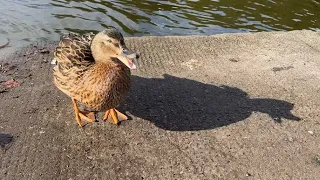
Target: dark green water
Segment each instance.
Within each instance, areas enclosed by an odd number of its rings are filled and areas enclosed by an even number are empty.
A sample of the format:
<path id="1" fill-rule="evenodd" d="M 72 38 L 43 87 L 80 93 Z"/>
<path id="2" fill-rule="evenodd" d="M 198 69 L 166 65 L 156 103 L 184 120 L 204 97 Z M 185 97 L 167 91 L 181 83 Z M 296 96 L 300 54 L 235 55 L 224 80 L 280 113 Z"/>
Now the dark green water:
<path id="1" fill-rule="evenodd" d="M 109 1 L 103 0 L 0 0 L 0 33 L 2 38 L 7 37 L 11 39 L 14 46 L 26 44 L 39 39 L 46 40 L 58 40 L 60 33 L 70 31 L 77 32 L 98 31 L 108 26 L 113 26 L 122 30 L 126 36 L 167 35 L 209 35 L 223 33 L 269 31 L 284 31 L 302 29 L 318 30 L 320 27 L 320 0 L 253 0 L 249 1 L 241 0 L 194 0 L 190 1 L 178 0 L 165 1 L 145 0 L 146 1 L 117 0 Z"/>

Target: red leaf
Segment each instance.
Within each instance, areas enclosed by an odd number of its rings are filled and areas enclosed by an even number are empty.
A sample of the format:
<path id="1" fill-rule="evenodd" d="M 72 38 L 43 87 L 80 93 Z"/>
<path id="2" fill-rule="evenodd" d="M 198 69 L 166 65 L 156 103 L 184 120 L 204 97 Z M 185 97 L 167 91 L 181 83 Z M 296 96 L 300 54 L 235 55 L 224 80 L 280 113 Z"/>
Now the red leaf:
<path id="1" fill-rule="evenodd" d="M 1 85 L 5 86 L 7 88 L 13 88 L 17 87 L 21 85 L 21 83 L 13 79 L 11 80 L 9 80 L 5 82 L 2 82 Z"/>

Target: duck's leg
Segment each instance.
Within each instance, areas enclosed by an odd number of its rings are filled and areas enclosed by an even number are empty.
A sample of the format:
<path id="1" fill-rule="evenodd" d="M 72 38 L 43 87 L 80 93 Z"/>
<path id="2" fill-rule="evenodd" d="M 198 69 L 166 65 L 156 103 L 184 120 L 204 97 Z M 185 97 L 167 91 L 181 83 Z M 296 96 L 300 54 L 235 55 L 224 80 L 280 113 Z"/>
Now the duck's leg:
<path id="1" fill-rule="evenodd" d="M 78 107 L 76 103 L 76 100 L 72 98 L 73 105 L 75 113 L 75 118 L 79 126 L 82 127 L 81 120 L 79 115 L 79 111 Z"/>
<path id="2" fill-rule="evenodd" d="M 75 112 L 75 117 L 77 122 L 80 127 L 82 127 L 81 119 L 83 119 L 89 122 L 94 122 L 94 112 L 90 112 L 86 113 L 90 116 L 88 117 L 83 114 L 83 112 L 80 112 L 75 99 L 72 98 L 73 105 Z"/>
<path id="3" fill-rule="evenodd" d="M 109 119 L 109 115 L 111 115 L 112 123 L 117 125 L 119 122 L 119 118 L 120 120 L 120 121 L 129 119 L 128 118 L 128 117 L 114 108 L 111 109 L 106 111 L 105 115 L 104 116 L 104 120 L 108 120 Z"/>
<path id="4" fill-rule="evenodd" d="M 113 121 L 112 120 L 113 124 L 117 124 L 116 125 L 120 122 L 119 121 L 117 114 L 117 111 L 116 113 L 115 109 L 111 109 L 110 112 L 111 116 Z"/>
<path id="5" fill-rule="evenodd" d="M 108 120 L 108 118 L 110 114 L 110 110 L 107 110 L 103 118 L 103 120 Z"/>

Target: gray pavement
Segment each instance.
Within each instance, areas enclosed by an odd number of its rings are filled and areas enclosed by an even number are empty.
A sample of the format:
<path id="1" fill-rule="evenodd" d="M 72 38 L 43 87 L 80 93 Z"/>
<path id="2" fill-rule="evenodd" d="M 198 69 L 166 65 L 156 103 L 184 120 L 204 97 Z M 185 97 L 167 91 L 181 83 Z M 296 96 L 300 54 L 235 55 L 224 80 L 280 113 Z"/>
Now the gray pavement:
<path id="1" fill-rule="evenodd" d="M 226 34 L 211 36 L 165 37 L 151 37 L 129 38 L 126 41 L 129 47 L 141 53 L 137 70 L 132 72 L 133 87 L 128 97 L 119 109 L 129 115 L 131 119 L 116 126 L 102 120 L 102 113 L 97 116 L 98 122 L 79 128 L 75 120 L 71 100 L 53 86 L 51 66 L 52 52 L 55 43 L 37 43 L 1 60 L 0 82 L 5 82 L 13 78 L 22 85 L 11 89 L 0 86 L 0 158 L 1 162 L 0 179 L 152 179 L 303 179 L 314 180 L 320 178 L 320 95 L 319 91 L 320 69 L 320 32 L 304 31 L 285 32 L 254 33 L 242 34 Z"/>

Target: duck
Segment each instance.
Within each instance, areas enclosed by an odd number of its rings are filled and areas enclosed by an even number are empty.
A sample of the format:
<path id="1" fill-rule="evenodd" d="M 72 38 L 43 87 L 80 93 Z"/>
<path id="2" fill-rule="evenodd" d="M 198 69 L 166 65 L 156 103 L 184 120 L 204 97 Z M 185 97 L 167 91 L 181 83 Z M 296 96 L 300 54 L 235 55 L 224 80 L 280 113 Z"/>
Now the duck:
<path id="1" fill-rule="evenodd" d="M 83 119 L 89 123 L 95 122 L 95 114 L 98 112 L 105 112 L 103 120 L 108 120 L 112 123 L 118 125 L 120 121 L 127 120 L 127 116 L 116 109 L 125 99 L 131 87 L 131 70 L 136 69 L 135 61 L 137 57 L 137 53 L 127 48 L 122 33 L 117 29 L 113 27 L 109 27 L 95 34 L 93 32 L 81 34 L 75 33 L 69 33 L 61 36 L 60 40 L 57 46 L 54 50 L 54 57 L 51 63 L 54 64 L 53 71 L 53 78 L 54 84 L 58 89 L 71 98 L 75 114 L 75 119 L 81 128 Z M 80 110 L 78 106 L 84 106 L 84 110 Z"/>

